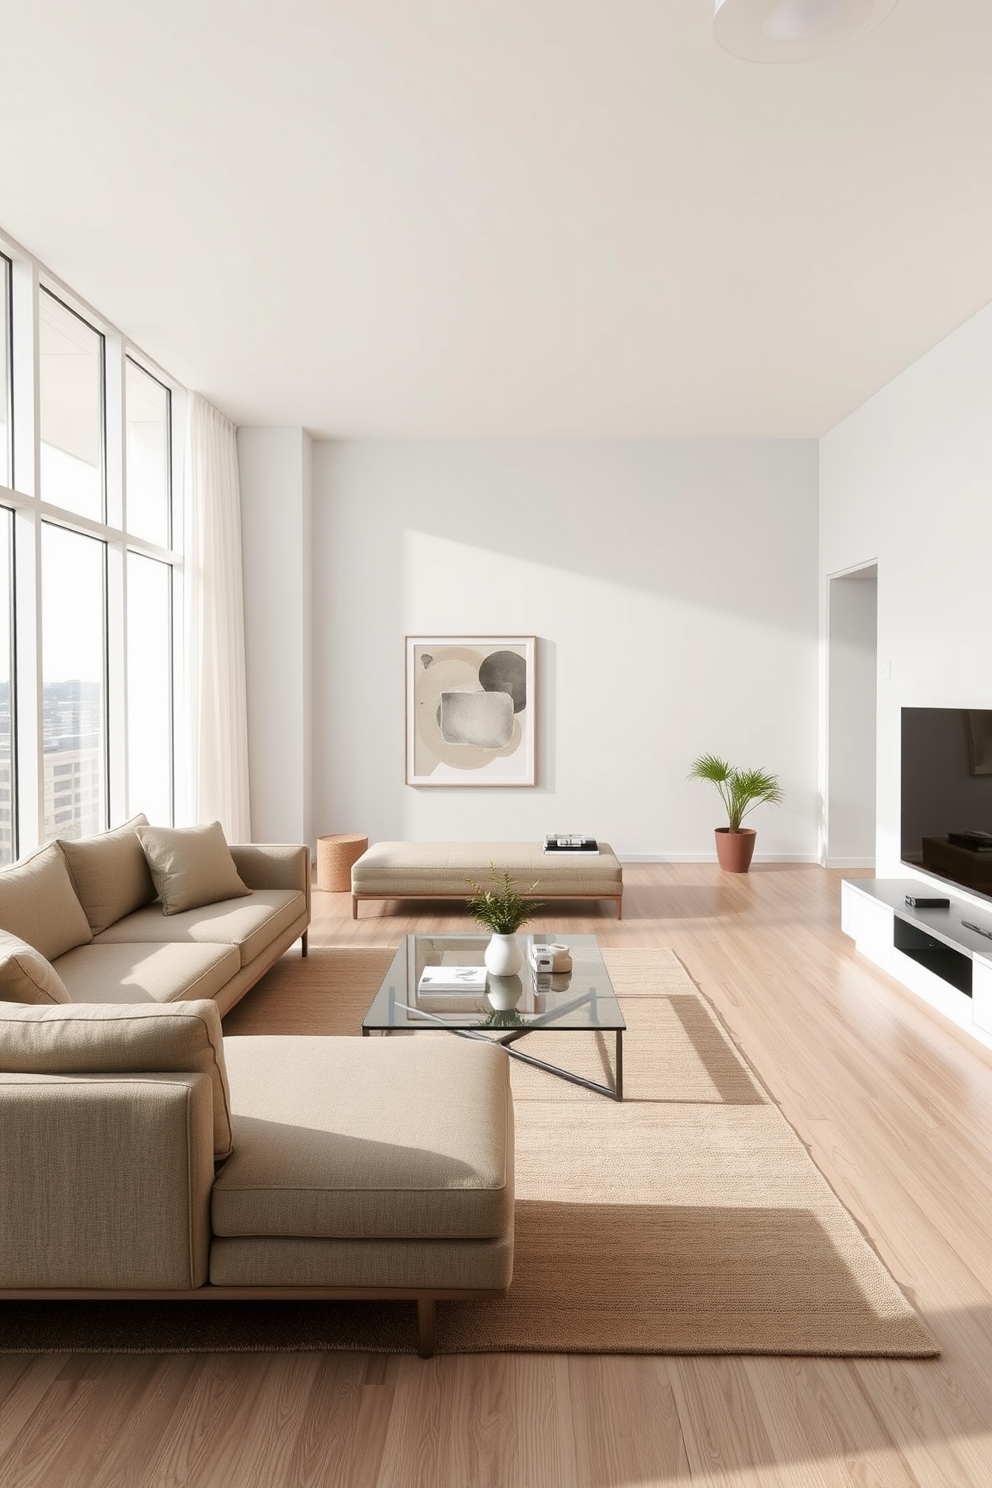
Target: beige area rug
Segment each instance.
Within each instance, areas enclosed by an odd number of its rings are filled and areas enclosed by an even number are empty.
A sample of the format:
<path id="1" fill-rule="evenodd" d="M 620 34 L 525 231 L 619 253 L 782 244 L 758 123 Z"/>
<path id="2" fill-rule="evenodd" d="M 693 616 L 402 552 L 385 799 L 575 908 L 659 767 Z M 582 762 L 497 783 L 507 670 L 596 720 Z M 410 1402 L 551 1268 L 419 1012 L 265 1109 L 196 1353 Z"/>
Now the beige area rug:
<path id="1" fill-rule="evenodd" d="M 940 1349 L 676 957 L 668 950 L 618 949 L 604 953 L 629 1028 L 624 1038 L 625 1100 L 620 1104 L 514 1061 L 517 1190 L 515 1272 L 506 1301 L 438 1304 L 438 1348 L 441 1353 L 523 1351 L 552 1352 L 713 1353 L 931 1357 Z M 320 1349 L 414 1351 L 414 1309 L 403 1304 L 73 1304 L 54 1315 L 51 1304 L 0 1304 L 0 1350 L 185 1351 Z M 377 947 L 289 953 L 224 1021 L 227 1033 L 302 1032 L 354 1036 L 392 955 Z M 522 1041 L 527 1051 L 598 1080 L 611 1079 L 614 1035 L 540 1033 Z"/>

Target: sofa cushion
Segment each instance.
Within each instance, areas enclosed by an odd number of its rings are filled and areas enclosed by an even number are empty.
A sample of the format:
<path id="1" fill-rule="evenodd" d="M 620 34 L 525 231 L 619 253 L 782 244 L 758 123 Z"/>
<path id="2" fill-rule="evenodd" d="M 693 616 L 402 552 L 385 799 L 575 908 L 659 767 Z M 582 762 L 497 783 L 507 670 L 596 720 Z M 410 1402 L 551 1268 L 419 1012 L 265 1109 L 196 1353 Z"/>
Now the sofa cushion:
<path id="1" fill-rule="evenodd" d="M 260 1035 L 225 1039 L 232 1101 L 234 1153 L 213 1186 L 212 1221 L 216 1235 L 385 1239 L 484 1240 L 503 1236 L 513 1225 L 513 1133 L 508 1056 L 496 1045 L 450 1038 L 355 1039 Z"/>
<path id="2" fill-rule="evenodd" d="M 240 972 L 241 962 L 237 948 L 225 945 L 205 944 L 182 944 L 104 943 L 100 942 L 74 949 L 59 959 L 57 970 L 65 985 L 67 1000 L 77 1003 L 117 1003 L 194 1001 L 214 997 Z"/>
<path id="3" fill-rule="evenodd" d="M 92 941 L 92 932 L 85 913 L 73 889 L 64 857 L 57 843 L 53 842 L 31 856 L 16 863 L 0 872 L 0 928 L 25 941 L 50 961 L 76 946 Z"/>
<path id="4" fill-rule="evenodd" d="M 94 935 L 132 911 L 152 901 L 156 896 L 156 890 L 137 831 L 138 826 L 147 826 L 147 818 L 141 813 L 126 823 L 108 832 L 77 841 L 59 839 L 59 844 L 66 861 L 71 882 Z"/>
<path id="5" fill-rule="evenodd" d="M 142 909 L 109 927 L 98 939 L 98 943 L 175 943 L 186 942 L 223 944 L 238 947 L 243 968 L 306 912 L 306 898 L 302 892 L 285 889 L 254 890 L 251 898 L 228 901 L 165 917 L 156 903 Z"/>
<path id="6" fill-rule="evenodd" d="M 92 1004 L 42 1007 L 0 1003 L 0 1069 L 9 1073 L 38 1074 L 93 1074 L 174 1072 L 209 1074 L 212 1084 L 215 1158 L 226 1158 L 231 1150 L 230 1100 L 219 1011 L 211 1000 L 163 1005 L 140 1003 L 126 1007 Z"/>
<path id="7" fill-rule="evenodd" d="M 139 825 L 137 833 L 165 914 L 170 915 L 225 900 L 248 895 L 253 891 L 244 884 L 238 873 L 219 821 L 206 825 L 180 829 Z"/>
<path id="8" fill-rule="evenodd" d="M 62 1004 L 72 1000 L 58 972 L 39 952 L 25 942 L 0 930 L 0 1001 L 34 1004 Z"/>

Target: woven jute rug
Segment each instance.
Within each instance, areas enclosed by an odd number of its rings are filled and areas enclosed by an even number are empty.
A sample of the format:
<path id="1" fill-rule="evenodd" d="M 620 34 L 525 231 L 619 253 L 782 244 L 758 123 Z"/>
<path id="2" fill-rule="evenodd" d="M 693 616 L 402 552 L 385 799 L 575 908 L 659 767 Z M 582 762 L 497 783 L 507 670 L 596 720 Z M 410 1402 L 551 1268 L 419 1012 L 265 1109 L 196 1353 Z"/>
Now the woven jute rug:
<path id="1" fill-rule="evenodd" d="M 934 1339 L 671 950 L 618 949 L 603 952 L 629 1027 L 624 1039 L 625 1100 L 619 1104 L 515 1061 L 516 1151 L 516 1243 L 513 1287 L 506 1301 L 438 1304 L 438 1351 L 443 1353 L 525 1351 L 548 1352 L 711 1353 L 930 1357 L 940 1352 Z M 415 1309 L 405 1304 L 331 1303 L 0 1303 L 0 1351 L 158 1352 L 322 1349 L 415 1352 Z M 225 1032 L 359 1035 L 361 1020 L 392 956 L 378 947 L 289 953 L 225 1020 Z M 524 1041 L 529 1052 L 599 1080 L 609 1079 L 614 1036 L 541 1033 Z"/>

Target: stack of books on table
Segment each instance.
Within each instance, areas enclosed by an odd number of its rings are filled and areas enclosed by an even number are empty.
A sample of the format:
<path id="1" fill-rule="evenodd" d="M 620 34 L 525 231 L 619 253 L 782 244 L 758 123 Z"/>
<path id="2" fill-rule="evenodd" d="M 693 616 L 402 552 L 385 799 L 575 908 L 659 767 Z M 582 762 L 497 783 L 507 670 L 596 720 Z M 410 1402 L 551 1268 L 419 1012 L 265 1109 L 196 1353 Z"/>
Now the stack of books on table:
<path id="1" fill-rule="evenodd" d="M 487 985 L 485 966 L 445 965 L 426 966 L 420 976 L 416 994 L 416 1005 L 422 1012 L 441 1017 L 456 1017 L 479 1010 L 480 999 L 484 999 Z"/>
<path id="2" fill-rule="evenodd" d="M 418 988 L 418 995 L 459 994 L 464 996 L 481 995 L 486 991 L 486 968 L 482 966 L 465 966 L 441 965 L 425 967 L 420 977 Z"/>
<path id="3" fill-rule="evenodd" d="M 577 853 L 595 854 L 599 852 L 597 839 L 580 834 L 558 833 L 546 834 L 544 845 L 544 852 Z"/>

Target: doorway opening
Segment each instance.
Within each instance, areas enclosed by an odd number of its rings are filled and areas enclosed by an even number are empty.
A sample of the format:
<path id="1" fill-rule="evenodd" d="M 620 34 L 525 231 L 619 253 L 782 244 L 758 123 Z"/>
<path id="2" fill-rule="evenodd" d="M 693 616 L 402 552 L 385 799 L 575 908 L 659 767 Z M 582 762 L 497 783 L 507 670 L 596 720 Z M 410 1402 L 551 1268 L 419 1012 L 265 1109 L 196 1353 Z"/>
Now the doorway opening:
<path id="1" fill-rule="evenodd" d="M 833 868 L 875 867 L 876 830 L 877 595 L 877 562 L 829 577 L 827 625 L 827 734 L 824 845 L 824 865 Z"/>

